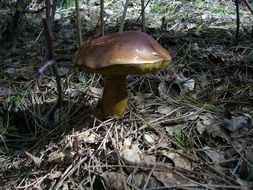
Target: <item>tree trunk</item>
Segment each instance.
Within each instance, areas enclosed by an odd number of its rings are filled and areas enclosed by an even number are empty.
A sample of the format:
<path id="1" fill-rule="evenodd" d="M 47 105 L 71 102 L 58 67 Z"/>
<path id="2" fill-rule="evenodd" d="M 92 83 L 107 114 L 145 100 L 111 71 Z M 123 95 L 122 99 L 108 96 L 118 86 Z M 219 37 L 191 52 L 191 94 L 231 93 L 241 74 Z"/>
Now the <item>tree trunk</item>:
<path id="1" fill-rule="evenodd" d="M 14 14 L 10 20 L 10 22 L 8 25 L 8 26 L 2 34 L 2 38 L 1 41 L 6 44 L 6 43 L 11 46 L 15 46 L 20 32 L 20 26 L 21 26 L 24 13 L 26 4 L 26 1 L 24 0 L 17 0 L 16 5 L 16 10 Z"/>

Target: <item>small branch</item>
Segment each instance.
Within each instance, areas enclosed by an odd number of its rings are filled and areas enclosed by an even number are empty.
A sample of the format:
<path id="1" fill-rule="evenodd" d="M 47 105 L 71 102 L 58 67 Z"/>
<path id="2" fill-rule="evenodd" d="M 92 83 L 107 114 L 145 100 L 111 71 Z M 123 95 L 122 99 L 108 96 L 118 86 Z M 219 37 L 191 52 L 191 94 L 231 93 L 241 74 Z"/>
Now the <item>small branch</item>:
<path id="1" fill-rule="evenodd" d="M 1 44 L 2 42 L 8 44 L 10 44 L 15 50 L 16 46 L 17 40 L 20 34 L 18 34 L 22 31 L 20 31 L 20 27 L 22 24 L 23 19 L 25 12 L 25 4 L 23 0 L 17 0 L 16 3 L 16 9 L 14 15 L 11 16 L 11 19 L 6 28 L 3 32 L 1 30 L 2 35 Z M 1 45 L 2 47 L 2 44 Z"/>
<path id="2" fill-rule="evenodd" d="M 50 0 L 45 0 L 46 14 L 46 21 L 49 22 L 50 22 L 50 11 L 51 5 L 50 4 Z M 48 25 L 48 28 L 52 28 L 50 27 L 52 26 Z M 46 23 L 48 24 L 50 23 Z"/>
<path id="3" fill-rule="evenodd" d="M 129 0 L 126 0 L 125 2 L 124 9 L 121 21 L 120 25 L 119 32 L 122 32 L 124 27 L 125 20 L 128 6 L 129 4 Z"/>
<path id="4" fill-rule="evenodd" d="M 52 66 L 52 70 L 53 74 L 54 75 L 56 79 L 57 91 L 57 97 L 58 95 L 57 101 L 54 105 L 52 108 L 51 106 L 51 108 L 47 114 L 47 118 L 49 122 L 50 121 L 53 115 L 58 108 L 60 109 L 59 116 L 59 120 L 61 119 L 62 107 L 62 101 L 63 99 L 62 94 L 61 79 L 58 73 L 58 71 L 56 65 L 53 64 Z"/>
<path id="5" fill-rule="evenodd" d="M 101 31 L 101 26 L 100 19 L 99 19 L 96 25 L 92 31 L 88 33 L 90 34 L 88 36 L 92 37 L 89 39 L 94 39 L 94 38 L 96 35 L 97 34 Z M 104 22 L 106 22 L 107 18 L 106 19 Z"/>
<path id="6" fill-rule="evenodd" d="M 41 66 L 37 72 L 37 75 L 40 76 L 49 68 L 47 67 L 53 66 L 51 65 L 56 64 L 54 60 L 49 60 L 47 61 Z"/>
<path id="7" fill-rule="evenodd" d="M 142 22 L 142 32 L 146 32 L 145 21 L 145 11 L 144 0 L 141 0 L 141 8 Z"/>
<path id="8" fill-rule="evenodd" d="M 41 12 L 46 8 L 44 7 L 41 8 L 36 10 L 25 10 L 24 13 L 31 14 L 36 14 Z"/>
<path id="9" fill-rule="evenodd" d="M 58 0 L 53 0 L 52 11 L 50 22 L 51 28 L 52 29 L 54 25 L 54 21 L 56 10 Z"/>
<path id="10" fill-rule="evenodd" d="M 253 14 L 253 12 L 252 8 L 247 0 L 244 0 L 245 3 L 249 10 L 250 10 L 251 14 Z"/>
<path id="11" fill-rule="evenodd" d="M 46 69 L 50 66 L 51 66 L 53 74 L 54 75 L 56 79 L 57 91 L 58 98 L 56 103 L 55 104 L 49 111 L 47 114 L 47 118 L 49 122 L 50 121 L 53 115 L 58 108 L 60 108 L 60 113 L 61 115 L 62 99 L 63 99 L 62 96 L 61 79 L 58 73 L 58 71 L 54 60 L 53 47 L 53 43 L 52 39 L 53 37 L 52 32 L 53 20 L 56 8 L 57 0 L 54 0 L 52 11 L 52 14 L 49 13 L 51 12 L 50 9 L 51 9 L 50 4 L 50 0 L 45 0 L 46 14 L 46 18 L 42 20 L 43 22 L 44 29 L 44 33 L 46 41 L 47 47 L 46 45 L 47 59 L 48 61 L 45 62 L 42 67 L 38 70 L 38 74 L 43 74 Z"/>
<path id="12" fill-rule="evenodd" d="M 100 28 L 101 32 L 101 36 L 104 36 L 104 0 L 100 0 L 100 25 L 101 23 L 100 27 L 102 28 Z"/>
<path id="13" fill-rule="evenodd" d="M 237 46 L 239 39 L 239 34 L 240 26 L 240 22 L 239 7 L 239 0 L 235 0 L 236 6 L 236 30 L 235 43 Z"/>
<path id="14" fill-rule="evenodd" d="M 52 35 L 50 27 L 50 23 L 49 20 L 45 19 L 42 20 L 44 28 L 44 33 L 47 45 L 47 58 L 49 59 L 53 59 L 54 55 L 53 57 L 53 50 L 52 39 Z"/>
<path id="15" fill-rule="evenodd" d="M 143 16 L 143 12 L 144 12 L 147 6 L 150 2 L 150 0 L 148 0 L 145 6 L 144 5 L 144 9 L 143 7 L 141 13 L 135 22 L 135 25 L 139 20 L 142 15 Z M 144 2 L 143 1 L 143 3 L 144 3 Z M 142 18 L 143 18 L 144 17 L 142 17 Z"/>
<path id="16" fill-rule="evenodd" d="M 81 46 L 83 42 L 82 41 L 82 33 L 81 28 L 80 15 L 79 4 L 79 0 L 75 0 L 76 17 L 77 29 L 78 32 L 79 46 Z"/>

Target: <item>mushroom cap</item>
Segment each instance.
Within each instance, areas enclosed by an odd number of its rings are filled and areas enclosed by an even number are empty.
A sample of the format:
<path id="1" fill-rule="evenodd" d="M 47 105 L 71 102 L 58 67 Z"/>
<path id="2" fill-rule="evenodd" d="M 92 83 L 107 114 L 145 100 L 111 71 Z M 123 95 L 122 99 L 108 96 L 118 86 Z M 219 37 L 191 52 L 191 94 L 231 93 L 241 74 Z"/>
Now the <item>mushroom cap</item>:
<path id="1" fill-rule="evenodd" d="M 157 70 L 165 66 L 171 62 L 171 56 L 167 50 L 163 48 L 160 44 L 149 35 L 142 32 L 134 31 L 126 31 L 122 32 L 114 33 L 101 37 L 97 38 L 88 43 L 83 46 L 75 53 L 74 60 L 74 64 L 78 66 L 82 70 L 94 73 L 98 73 L 106 76 L 113 75 L 117 75 L 138 74 L 150 72 Z"/>

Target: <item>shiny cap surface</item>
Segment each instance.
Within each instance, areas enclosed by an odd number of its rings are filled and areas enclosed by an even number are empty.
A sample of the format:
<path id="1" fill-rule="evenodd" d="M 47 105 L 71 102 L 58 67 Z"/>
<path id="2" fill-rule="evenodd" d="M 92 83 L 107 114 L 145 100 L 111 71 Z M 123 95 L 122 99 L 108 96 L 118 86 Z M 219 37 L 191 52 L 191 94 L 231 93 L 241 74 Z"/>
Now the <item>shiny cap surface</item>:
<path id="1" fill-rule="evenodd" d="M 98 73 L 106 75 L 115 74 L 135 74 L 149 72 L 159 69 L 165 66 L 171 62 L 171 57 L 168 51 L 162 47 L 159 43 L 150 36 L 148 34 L 136 31 L 127 31 L 123 32 L 114 33 L 101 37 L 95 39 L 81 47 L 75 54 L 73 62 L 81 69 L 91 72 Z"/>

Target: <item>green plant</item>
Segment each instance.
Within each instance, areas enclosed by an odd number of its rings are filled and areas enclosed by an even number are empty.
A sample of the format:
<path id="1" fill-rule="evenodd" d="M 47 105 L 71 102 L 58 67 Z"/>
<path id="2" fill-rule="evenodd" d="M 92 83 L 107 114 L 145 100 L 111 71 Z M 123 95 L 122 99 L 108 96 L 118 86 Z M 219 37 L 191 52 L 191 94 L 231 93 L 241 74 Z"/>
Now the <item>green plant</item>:
<path id="1" fill-rule="evenodd" d="M 195 0 L 193 1 L 197 4 L 200 4 L 205 1 L 203 0 Z"/>
<path id="2" fill-rule="evenodd" d="M 158 13 L 162 13 L 160 14 L 166 13 L 166 9 L 167 11 L 166 7 L 159 4 L 155 4 L 151 6 L 151 12 Z"/>
<path id="3" fill-rule="evenodd" d="M 176 148 L 184 150 L 186 150 L 187 147 L 185 143 L 185 138 L 184 134 L 180 131 L 176 131 L 175 133 L 175 137 L 176 143 L 175 141 L 176 145 Z"/>
<path id="4" fill-rule="evenodd" d="M 12 124 L 14 125 L 9 125 L 7 129 L 7 133 L 10 134 L 19 134 L 19 132 L 16 126 L 17 125 Z"/>
<path id="5" fill-rule="evenodd" d="M 250 170 L 247 177 L 247 181 L 249 181 L 253 179 L 253 170 Z"/>
<path id="6" fill-rule="evenodd" d="M 197 4 L 200 4 L 204 2 L 204 0 L 187 0 L 187 2 L 193 2 Z"/>
<path id="7" fill-rule="evenodd" d="M 60 0 L 59 7 L 62 9 L 67 9 L 71 7 L 74 7 L 75 5 L 75 0 L 62 0 L 61 2 Z"/>
<path id="8" fill-rule="evenodd" d="M 15 96 L 11 96 L 11 102 L 14 104 L 12 105 L 17 105 L 21 103 L 22 98 L 18 95 L 13 95 Z"/>
<path id="9" fill-rule="evenodd" d="M 229 14 L 234 13 L 234 10 L 224 7 L 216 7 L 211 10 L 211 11 L 216 14 Z"/>

